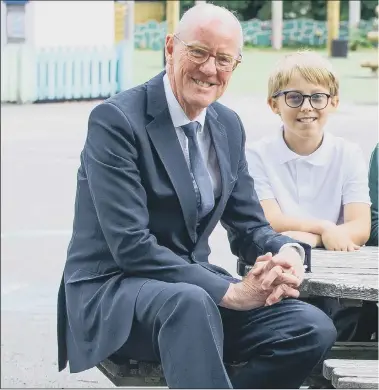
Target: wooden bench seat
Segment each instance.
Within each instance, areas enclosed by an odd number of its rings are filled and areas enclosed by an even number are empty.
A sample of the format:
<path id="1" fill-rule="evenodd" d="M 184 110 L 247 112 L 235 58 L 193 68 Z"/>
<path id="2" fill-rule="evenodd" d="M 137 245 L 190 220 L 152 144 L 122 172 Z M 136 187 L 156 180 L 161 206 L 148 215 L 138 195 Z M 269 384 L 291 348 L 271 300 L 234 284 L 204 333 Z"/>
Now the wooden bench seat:
<path id="1" fill-rule="evenodd" d="M 121 363 L 115 362 L 109 359 L 107 359 L 96 366 L 116 387 L 125 387 L 129 386 L 136 387 L 158 387 L 167 386 L 164 376 L 161 364 L 157 363 L 137 361 L 130 359 Z M 225 368 L 230 375 L 235 370 L 237 370 L 246 363 L 237 363 L 233 364 L 225 364 Z"/>
<path id="2" fill-rule="evenodd" d="M 156 363 L 146 362 L 141 362 L 130 359 L 121 364 L 114 362 L 109 359 L 107 359 L 96 366 L 115 386 L 120 387 L 128 386 L 137 387 L 167 386 L 161 365 Z"/>
<path id="3" fill-rule="evenodd" d="M 119 363 L 107 359 L 100 363 L 97 367 L 115 386 L 120 387 L 128 386 L 137 387 L 144 387 L 167 386 L 161 365 L 157 363 L 145 362 L 141 362 L 130 359 L 127 361 Z M 349 342 L 337 342 L 329 353 L 327 358 L 332 359 L 341 359 L 349 357 L 355 359 L 376 359 L 378 355 L 378 343 L 372 342 L 363 343 Z M 308 384 L 323 383 L 320 379 L 323 379 L 322 374 L 323 368 L 321 363 L 315 367 L 311 376 L 307 382 Z M 243 364 L 226 365 L 228 373 L 237 368 Z"/>
<path id="4" fill-rule="evenodd" d="M 378 388 L 378 360 L 365 360 L 343 359 L 326 359 L 323 364 L 323 375 L 326 379 L 331 381 L 332 385 L 336 388 L 370 388 L 368 389 Z"/>

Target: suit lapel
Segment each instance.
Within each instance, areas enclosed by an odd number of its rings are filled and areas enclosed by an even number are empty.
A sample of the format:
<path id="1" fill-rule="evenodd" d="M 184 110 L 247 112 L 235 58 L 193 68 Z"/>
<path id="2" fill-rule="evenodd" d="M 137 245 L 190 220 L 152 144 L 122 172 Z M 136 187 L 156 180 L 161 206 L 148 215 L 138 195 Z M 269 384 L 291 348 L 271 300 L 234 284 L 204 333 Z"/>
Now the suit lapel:
<path id="1" fill-rule="evenodd" d="M 147 113 L 154 118 L 146 127 L 149 136 L 162 162 L 174 188 L 177 194 L 182 210 L 187 229 L 191 238 L 195 243 L 196 237 L 196 226 L 197 214 L 196 197 L 189 170 L 174 127 L 170 115 L 164 90 L 163 79 L 164 72 L 147 82 Z"/>

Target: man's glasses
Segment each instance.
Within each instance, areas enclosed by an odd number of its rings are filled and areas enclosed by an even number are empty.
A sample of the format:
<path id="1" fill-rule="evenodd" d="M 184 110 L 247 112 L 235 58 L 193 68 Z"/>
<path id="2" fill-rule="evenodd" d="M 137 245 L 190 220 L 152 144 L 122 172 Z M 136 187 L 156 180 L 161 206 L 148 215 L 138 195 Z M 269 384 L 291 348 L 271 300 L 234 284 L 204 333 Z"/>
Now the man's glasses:
<path id="1" fill-rule="evenodd" d="M 210 57 L 214 57 L 215 59 L 216 68 L 221 71 L 228 72 L 233 71 L 236 67 L 242 60 L 242 55 L 235 57 L 225 54 L 218 54 L 214 55 L 210 53 L 206 50 L 202 48 L 196 46 L 190 45 L 181 40 L 177 35 L 173 36 L 180 41 L 186 47 L 187 55 L 189 60 L 197 64 L 202 64 L 206 62 Z"/>
<path id="2" fill-rule="evenodd" d="M 299 92 L 295 91 L 279 91 L 271 97 L 275 98 L 284 95 L 285 97 L 285 101 L 288 106 L 292 108 L 297 108 L 303 105 L 304 99 L 308 98 L 311 106 L 315 109 L 320 110 L 324 109 L 328 104 L 331 95 L 326 93 L 315 93 L 311 95 L 305 95 Z"/>

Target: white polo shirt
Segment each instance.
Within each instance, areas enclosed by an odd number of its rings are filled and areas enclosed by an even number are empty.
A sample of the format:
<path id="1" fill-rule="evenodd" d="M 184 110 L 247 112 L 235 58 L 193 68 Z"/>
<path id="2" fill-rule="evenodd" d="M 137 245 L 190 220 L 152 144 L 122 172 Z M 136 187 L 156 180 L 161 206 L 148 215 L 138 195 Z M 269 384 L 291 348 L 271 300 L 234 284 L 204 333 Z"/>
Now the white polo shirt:
<path id="1" fill-rule="evenodd" d="M 371 204 L 369 194 L 367 166 L 361 149 L 355 144 L 326 132 L 322 144 L 315 152 L 308 156 L 300 156 L 289 149 L 283 138 L 283 130 L 281 129 L 274 137 L 262 139 L 254 143 L 246 150 L 246 154 L 250 173 L 254 180 L 255 189 L 260 200 L 269 199 L 276 199 L 283 213 L 289 216 L 303 218 L 328 220 L 338 224 L 343 223 L 343 206 L 349 203 L 357 202 Z"/>

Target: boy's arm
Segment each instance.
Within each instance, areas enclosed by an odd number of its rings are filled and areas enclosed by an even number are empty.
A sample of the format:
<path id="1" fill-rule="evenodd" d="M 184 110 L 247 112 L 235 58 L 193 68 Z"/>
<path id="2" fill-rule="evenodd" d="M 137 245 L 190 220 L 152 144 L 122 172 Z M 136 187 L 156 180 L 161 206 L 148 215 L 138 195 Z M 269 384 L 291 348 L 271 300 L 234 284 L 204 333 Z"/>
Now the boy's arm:
<path id="1" fill-rule="evenodd" d="M 312 233 L 316 235 L 322 235 L 325 231 L 327 229 L 336 225 L 331 222 L 326 220 L 316 219 L 310 219 L 293 217 L 283 214 L 278 203 L 277 203 L 276 199 L 265 199 L 260 201 L 265 214 L 266 218 L 275 231 L 280 233 L 287 232 L 301 232 Z"/>
<path id="2" fill-rule="evenodd" d="M 368 204 L 362 203 L 352 203 L 344 206 L 344 217 L 345 223 L 338 226 L 329 221 L 298 218 L 288 216 L 283 214 L 275 198 L 267 200 L 262 200 L 261 203 L 267 219 L 275 230 L 294 239 L 307 243 L 314 248 L 324 246 L 328 249 L 333 250 L 352 250 L 356 249 L 355 244 L 360 246 L 365 244 L 368 238 L 370 229 L 370 208 Z"/>
<path id="3" fill-rule="evenodd" d="M 305 232 L 297 231 L 288 231 L 280 233 L 299 241 L 309 244 L 312 248 L 323 247 L 323 244 L 321 236 L 317 234 Z"/>
<path id="4" fill-rule="evenodd" d="M 357 245 L 361 246 L 365 244 L 369 238 L 370 234 L 371 223 L 370 210 L 370 205 L 365 203 L 352 203 L 344 205 L 344 223 L 335 228 L 345 233 L 350 239 L 353 242 Z"/>
<path id="5" fill-rule="evenodd" d="M 362 151 L 357 144 L 350 147 L 345 161 L 344 174 L 344 182 L 342 192 L 342 200 L 344 216 L 344 223 L 337 227 L 339 231 L 344 233 L 357 245 L 364 245 L 369 238 L 371 226 L 370 207 L 371 203 L 370 201 L 368 181 L 368 172 L 366 163 Z"/>

